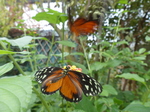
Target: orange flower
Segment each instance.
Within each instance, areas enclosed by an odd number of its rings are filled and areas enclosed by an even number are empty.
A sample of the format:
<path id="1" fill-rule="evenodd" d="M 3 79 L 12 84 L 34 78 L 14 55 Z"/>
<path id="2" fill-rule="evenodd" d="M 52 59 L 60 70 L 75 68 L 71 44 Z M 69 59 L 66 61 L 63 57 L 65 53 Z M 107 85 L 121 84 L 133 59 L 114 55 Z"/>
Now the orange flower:
<path id="1" fill-rule="evenodd" d="M 69 71 L 70 70 L 73 70 L 78 72 L 82 72 L 82 69 L 80 68 L 78 68 L 74 65 L 70 66 L 72 65 L 66 65 L 68 66 L 64 66 L 63 69 L 66 69 L 66 67 L 70 67 Z"/>

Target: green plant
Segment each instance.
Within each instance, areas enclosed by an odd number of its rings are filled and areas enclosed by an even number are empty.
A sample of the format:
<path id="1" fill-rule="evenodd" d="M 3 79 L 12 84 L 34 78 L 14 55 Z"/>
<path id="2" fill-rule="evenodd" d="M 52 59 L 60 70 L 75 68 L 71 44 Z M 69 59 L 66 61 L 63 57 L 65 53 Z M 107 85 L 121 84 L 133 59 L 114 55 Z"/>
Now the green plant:
<path id="1" fill-rule="evenodd" d="M 102 36 L 96 35 L 93 37 L 102 41 L 96 41 L 92 38 L 93 39 L 89 40 L 85 37 L 80 37 L 79 42 L 80 40 L 81 46 L 79 47 L 83 50 L 78 51 L 76 50 L 77 44 L 71 40 L 66 39 L 64 33 L 64 28 L 61 33 L 58 29 L 60 40 L 58 41 L 54 41 L 54 37 L 52 37 L 51 41 L 46 38 L 38 37 L 25 36 L 18 39 L 14 39 L 0 38 L 0 42 L 1 48 L 0 53 L 1 57 L 0 64 L 1 62 L 0 71 L 1 71 L 0 76 L 1 76 L 0 83 L 0 112 L 8 111 L 7 112 L 33 111 L 63 112 L 67 111 L 82 112 L 121 112 L 119 111 L 128 112 L 136 112 L 141 111 L 148 112 L 150 108 L 149 104 L 150 102 L 150 89 L 149 85 L 150 75 L 149 64 L 146 59 L 150 53 L 148 48 L 140 46 L 141 47 L 137 48 L 137 44 L 140 45 L 140 41 L 143 41 L 145 45 L 150 42 L 150 38 L 147 34 L 147 25 L 141 30 L 146 32 L 144 33 L 145 37 L 140 37 L 139 33 L 138 38 L 134 30 L 130 32 L 135 26 L 136 22 L 124 22 L 123 20 L 126 16 L 126 12 L 130 14 L 137 11 L 128 9 L 120 11 L 119 16 L 110 18 L 111 26 L 104 27 L 104 32 L 103 30 Z M 76 104 L 63 100 L 58 93 L 51 95 L 46 96 L 41 93 L 40 87 L 34 79 L 34 75 L 38 68 L 41 67 L 53 65 L 54 66 L 59 65 L 62 67 L 63 65 L 68 63 L 82 68 L 83 72 L 90 75 L 99 81 L 103 86 L 103 92 L 99 96 L 93 97 L 84 97 L 82 101 Z M 57 23 L 62 22 L 64 23 L 68 18 L 64 14 L 49 9 L 48 12 L 39 13 L 34 19 L 38 18 L 38 20 L 42 20 L 45 14 L 49 17 L 48 13 L 50 11 L 50 13 L 54 13 L 54 17 L 57 21 L 49 20 L 50 24 L 55 27 Z M 50 44 L 50 50 L 48 56 L 40 54 L 37 54 L 36 46 L 39 44 L 35 42 L 37 39 L 44 40 Z M 114 9 L 112 13 L 114 13 L 118 8 L 122 9 L 129 8 L 126 6 L 133 6 L 139 1 L 127 3 L 127 1 L 120 0 L 118 5 L 116 5 L 116 10 Z M 61 52 L 57 54 L 53 54 L 53 47 L 56 43 L 60 45 Z M 60 60 L 56 63 L 50 63 L 51 58 L 52 56 L 59 57 Z M 132 41 L 131 40 L 135 41 L 136 47 L 132 49 L 130 47 Z M 37 63 L 41 59 L 47 59 L 46 63 Z M 124 35 L 127 31 L 129 34 Z M 39 14 L 43 17 L 39 18 Z M 131 23 L 133 27 L 130 28 Z M 127 26 L 123 26 L 127 23 Z M 142 27 L 138 27 L 139 30 Z M 132 38 L 134 34 L 135 38 Z M 137 15 L 132 15 L 135 17 Z M 127 19 L 130 21 L 130 18 Z"/>

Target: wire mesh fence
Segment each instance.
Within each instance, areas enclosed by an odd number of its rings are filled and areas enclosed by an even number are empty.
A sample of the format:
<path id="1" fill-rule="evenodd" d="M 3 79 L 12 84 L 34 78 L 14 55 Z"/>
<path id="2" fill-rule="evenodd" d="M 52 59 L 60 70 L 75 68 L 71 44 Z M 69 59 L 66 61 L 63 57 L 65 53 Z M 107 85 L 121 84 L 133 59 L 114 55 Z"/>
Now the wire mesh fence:
<path id="1" fill-rule="evenodd" d="M 46 58 L 43 58 L 38 60 L 38 64 L 40 64 L 42 65 L 38 68 L 40 68 L 46 65 L 49 66 L 60 65 L 58 64 L 61 58 L 55 55 L 56 54 L 60 54 L 61 52 L 61 51 L 58 44 L 54 42 L 56 41 L 60 40 L 59 39 L 58 35 L 55 33 L 55 36 L 50 35 L 55 31 L 50 30 L 52 31 L 42 31 L 40 32 L 40 36 L 46 37 L 49 41 L 43 40 L 40 39 L 36 40 L 37 45 L 38 44 L 36 48 L 37 54 L 41 54 L 46 56 Z M 54 40 L 53 39 L 54 43 L 52 41 L 52 37 Z"/>

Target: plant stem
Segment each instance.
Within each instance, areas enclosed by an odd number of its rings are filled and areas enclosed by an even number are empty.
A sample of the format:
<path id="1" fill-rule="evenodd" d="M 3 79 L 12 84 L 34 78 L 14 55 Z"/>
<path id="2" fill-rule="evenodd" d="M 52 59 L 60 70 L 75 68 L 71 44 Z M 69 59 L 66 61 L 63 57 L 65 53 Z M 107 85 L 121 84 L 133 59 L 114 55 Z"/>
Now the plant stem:
<path id="1" fill-rule="evenodd" d="M 62 45 L 62 63 L 64 63 L 64 45 Z M 64 40 L 64 22 L 63 25 L 63 29 L 62 40 Z"/>
<path id="2" fill-rule="evenodd" d="M 27 54 L 29 61 L 30 66 L 33 73 L 34 69 L 33 64 L 31 60 L 32 52 L 30 56 L 30 54 Z M 29 52 L 29 49 L 26 50 Z"/>
<path id="3" fill-rule="evenodd" d="M 82 39 L 80 37 L 80 42 L 83 49 L 84 54 L 87 64 L 90 74 L 91 77 L 92 75 L 92 73 L 89 62 L 86 51 L 83 44 Z"/>
<path id="4" fill-rule="evenodd" d="M 19 65 L 15 60 L 11 54 L 8 54 L 8 57 L 12 60 L 14 64 L 22 75 L 26 75 L 20 67 Z M 4 50 L 8 50 L 4 43 L 1 41 L 0 40 L 0 44 Z"/>
<path id="5" fill-rule="evenodd" d="M 120 24 L 122 13 L 121 13 L 119 17 L 119 19 L 117 25 L 117 26 L 114 37 L 115 37 L 116 40 L 117 36 L 119 30 Z M 111 47 L 111 51 L 115 45 L 115 43 L 114 41 Z"/>
<path id="6" fill-rule="evenodd" d="M 50 48 L 47 60 L 46 66 L 49 66 L 50 61 L 53 48 L 53 46 L 55 42 L 54 43 L 55 38 L 55 34 L 53 32 L 52 36 L 52 40 L 50 41 L 52 42 L 48 41 L 50 45 L 50 46 L 49 50 Z"/>
<path id="7" fill-rule="evenodd" d="M 45 100 L 42 96 L 37 90 L 34 86 L 33 89 L 33 90 L 39 98 L 47 110 L 49 112 L 50 112 L 49 106 L 47 104 Z"/>

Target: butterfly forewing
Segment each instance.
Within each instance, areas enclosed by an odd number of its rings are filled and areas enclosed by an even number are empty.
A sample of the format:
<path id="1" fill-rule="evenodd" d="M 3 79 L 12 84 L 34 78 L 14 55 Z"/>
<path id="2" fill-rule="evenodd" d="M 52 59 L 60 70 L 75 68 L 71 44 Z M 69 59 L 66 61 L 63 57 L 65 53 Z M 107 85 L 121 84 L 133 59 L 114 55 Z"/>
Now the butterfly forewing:
<path id="1" fill-rule="evenodd" d="M 80 72 L 75 71 L 71 71 L 73 72 L 80 77 L 80 82 L 82 86 L 82 90 L 86 96 L 93 96 L 98 94 L 102 92 L 102 85 L 101 87 L 100 82 L 99 84 L 96 80 L 89 76 Z"/>
<path id="2" fill-rule="evenodd" d="M 43 68 L 43 69 L 36 72 L 35 77 L 35 79 L 39 82 L 37 83 L 42 83 L 42 85 L 41 89 L 42 93 L 47 94 L 52 94 L 56 92 L 58 90 L 59 90 L 62 85 L 62 81 L 61 77 L 63 77 L 63 70 L 62 68 L 54 67 L 45 67 L 47 68 Z"/>
<path id="3" fill-rule="evenodd" d="M 60 70 L 58 71 L 62 72 L 62 69 L 57 67 L 48 67 L 44 68 L 36 72 L 35 77 L 35 78 L 38 83 L 42 83 L 45 79 L 48 79 L 46 78 L 54 74 L 54 72 Z"/>

